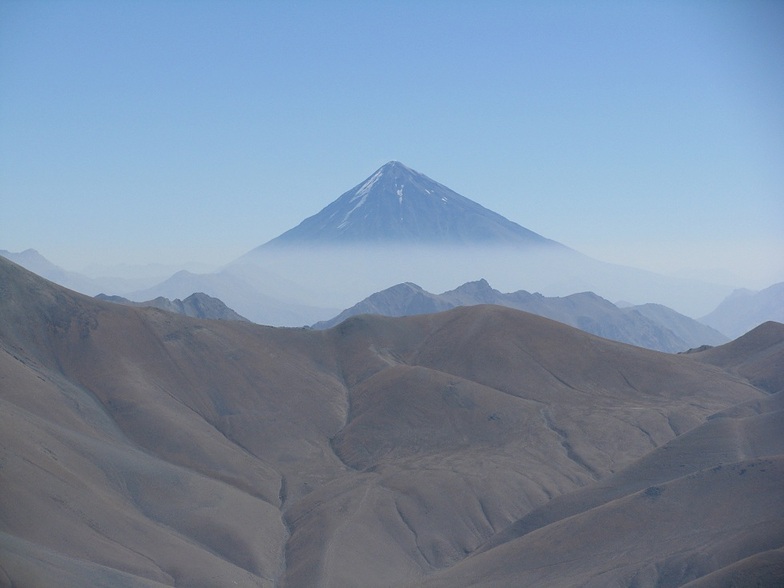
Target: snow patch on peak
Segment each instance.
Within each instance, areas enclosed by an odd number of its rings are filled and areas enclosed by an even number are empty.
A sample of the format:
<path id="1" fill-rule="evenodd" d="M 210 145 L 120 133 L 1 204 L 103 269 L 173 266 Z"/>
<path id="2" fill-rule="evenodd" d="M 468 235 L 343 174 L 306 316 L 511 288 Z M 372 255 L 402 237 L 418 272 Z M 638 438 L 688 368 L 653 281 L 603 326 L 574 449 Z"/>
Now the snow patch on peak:
<path id="1" fill-rule="evenodd" d="M 369 193 L 372 188 L 382 176 L 384 172 L 380 169 L 361 186 L 357 190 L 353 197 L 348 201 L 352 203 L 356 202 L 352 209 L 347 212 L 337 227 L 337 229 L 342 230 L 348 226 L 348 219 L 356 210 L 365 204 Z"/>
<path id="2" fill-rule="evenodd" d="M 403 200 L 403 196 L 404 186 L 401 186 L 397 188 L 396 193 L 398 197 L 399 203 L 402 204 Z"/>
<path id="3" fill-rule="evenodd" d="M 382 177 L 383 171 L 380 169 L 372 176 L 356 191 L 355 195 L 351 198 L 350 202 L 353 202 L 361 198 L 361 202 L 357 207 L 361 206 L 366 199 L 369 192 L 372 188 L 375 183 Z"/>

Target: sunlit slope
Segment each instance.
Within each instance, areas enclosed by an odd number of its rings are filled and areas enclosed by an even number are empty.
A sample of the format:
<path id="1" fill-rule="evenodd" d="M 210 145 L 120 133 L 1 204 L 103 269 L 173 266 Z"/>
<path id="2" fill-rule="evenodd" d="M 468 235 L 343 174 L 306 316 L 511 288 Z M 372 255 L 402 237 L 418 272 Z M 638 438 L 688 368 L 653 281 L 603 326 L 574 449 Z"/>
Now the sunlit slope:
<path id="1" fill-rule="evenodd" d="M 784 391 L 784 325 L 776 322 L 768 321 L 755 328 L 748 333 L 724 345 L 693 354 L 695 358 L 710 364 L 722 366 L 730 372 L 750 381 L 756 386 L 772 393 Z"/>
<path id="2" fill-rule="evenodd" d="M 705 470 L 627 495 L 569 518 L 561 520 L 466 560 L 421 584 L 425 586 L 469 586 L 498 587 L 514 585 L 529 586 L 679 586 L 758 554 L 780 549 L 784 532 L 780 507 L 784 499 L 784 457 L 777 457 L 749 460 Z"/>
<path id="3" fill-rule="evenodd" d="M 482 305 L 404 319 L 358 316 L 328 331 L 268 328 L 250 324 L 199 320 L 158 311 L 102 303 L 58 287 L 0 259 L 0 448 L 0 528 L 2 581 L 38 585 L 180 585 L 393 586 L 419 582 L 425 574 L 452 567 L 499 532 L 557 496 L 592 485 L 701 424 L 713 413 L 768 397 L 741 377 L 688 356 L 673 356 L 603 340 L 552 321 L 510 309 Z"/>
<path id="4" fill-rule="evenodd" d="M 692 581 L 699 586 L 724 586 L 732 578 L 741 585 L 775 586 L 782 581 L 784 522 L 784 404 L 780 393 L 761 402 L 755 401 L 731 414 L 722 414 L 650 453 L 625 469 L 593 485 L 556 498 L 498 534 L 456 566 L 429 579 L 425 586 L 502 586 L 512 584 L 560 586 L 680 586 Z"/>
<path id="5" fill-rule="evenodd" d="M 711 416 L 706 422 L 648 453 L 625 468 L 586 487 L 554 498 L 491 538 L 462 563 L 424 583 L 429 586 L 446 586 L 459 579 L 459 585 L 484 586 L 506 586 L 512 577 L 522 585 L 575 586 L 637 585 L 698 586 L 754 585 L 777 586 L 784 578 L 784 503 L 782 499 L 784 468 L 784 390 L 766 397 L 745 402 Z M 755 377 L 764 371 L 768 383 L 774 366 L 784 366 L 784 324 L 769 323 L 720 348 L 694 355 L 698 359 L 724 360 L 727 370 L 752 366 Z"/>

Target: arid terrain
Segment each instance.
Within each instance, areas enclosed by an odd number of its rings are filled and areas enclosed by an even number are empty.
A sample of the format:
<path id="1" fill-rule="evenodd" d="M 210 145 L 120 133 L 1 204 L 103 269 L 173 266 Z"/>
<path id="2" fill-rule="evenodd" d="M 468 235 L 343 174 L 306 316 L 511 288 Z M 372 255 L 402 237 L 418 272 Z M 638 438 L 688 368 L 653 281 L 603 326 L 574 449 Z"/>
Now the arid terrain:
<path id="1" fill-rule="evenodd" d="M 275 328 L 240 322 L 195 319 L 154 309 L 117 305 L 73 293 L 0 258 L 0 586 L 330 586 L 781 586 L 784 568 L 784 324 L 768 322 L 726 345 L 695 353 L 667 354 L 609 341 L 544 318 L 507 308 L 482 305 L 411 317 L 356 316 L 328 330 Z"/>

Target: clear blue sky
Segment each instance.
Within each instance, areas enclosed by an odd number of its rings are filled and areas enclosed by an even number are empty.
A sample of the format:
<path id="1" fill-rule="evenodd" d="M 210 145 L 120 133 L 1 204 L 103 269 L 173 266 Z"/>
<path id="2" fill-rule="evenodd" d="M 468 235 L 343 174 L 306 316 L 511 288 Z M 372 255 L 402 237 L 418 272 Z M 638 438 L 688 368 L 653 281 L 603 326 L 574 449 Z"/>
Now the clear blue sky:
<path id="1" fill-rule="evenodd" d="M 16 251 L 31 247 L 71 270 L 98 262 L 227 262 L 299 223 L 394 158 L 540 234 L 600 258 L 672 273 L 700 264 L 738 275 L 746 282 L 784 278 L 784 1 L 660 1 L 656 2 L 368 1 L 0 1 L 0 248 Z"/>

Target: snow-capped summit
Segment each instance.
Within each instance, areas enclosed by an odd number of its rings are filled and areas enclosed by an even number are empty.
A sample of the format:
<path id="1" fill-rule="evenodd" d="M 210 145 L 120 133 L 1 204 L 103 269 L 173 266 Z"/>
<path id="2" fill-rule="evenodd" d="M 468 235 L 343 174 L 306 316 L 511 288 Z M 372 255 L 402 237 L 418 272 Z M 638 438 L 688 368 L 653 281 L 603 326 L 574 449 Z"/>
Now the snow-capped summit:
<path id="1" fill-rule="evenodd" d="M 486 244 L 558 245 L 553 242 L 460 195 L 443 185 L 397 161 L 391 161 L 315 215 L 262 246 L 345 244 L 371 243 Z"/>

